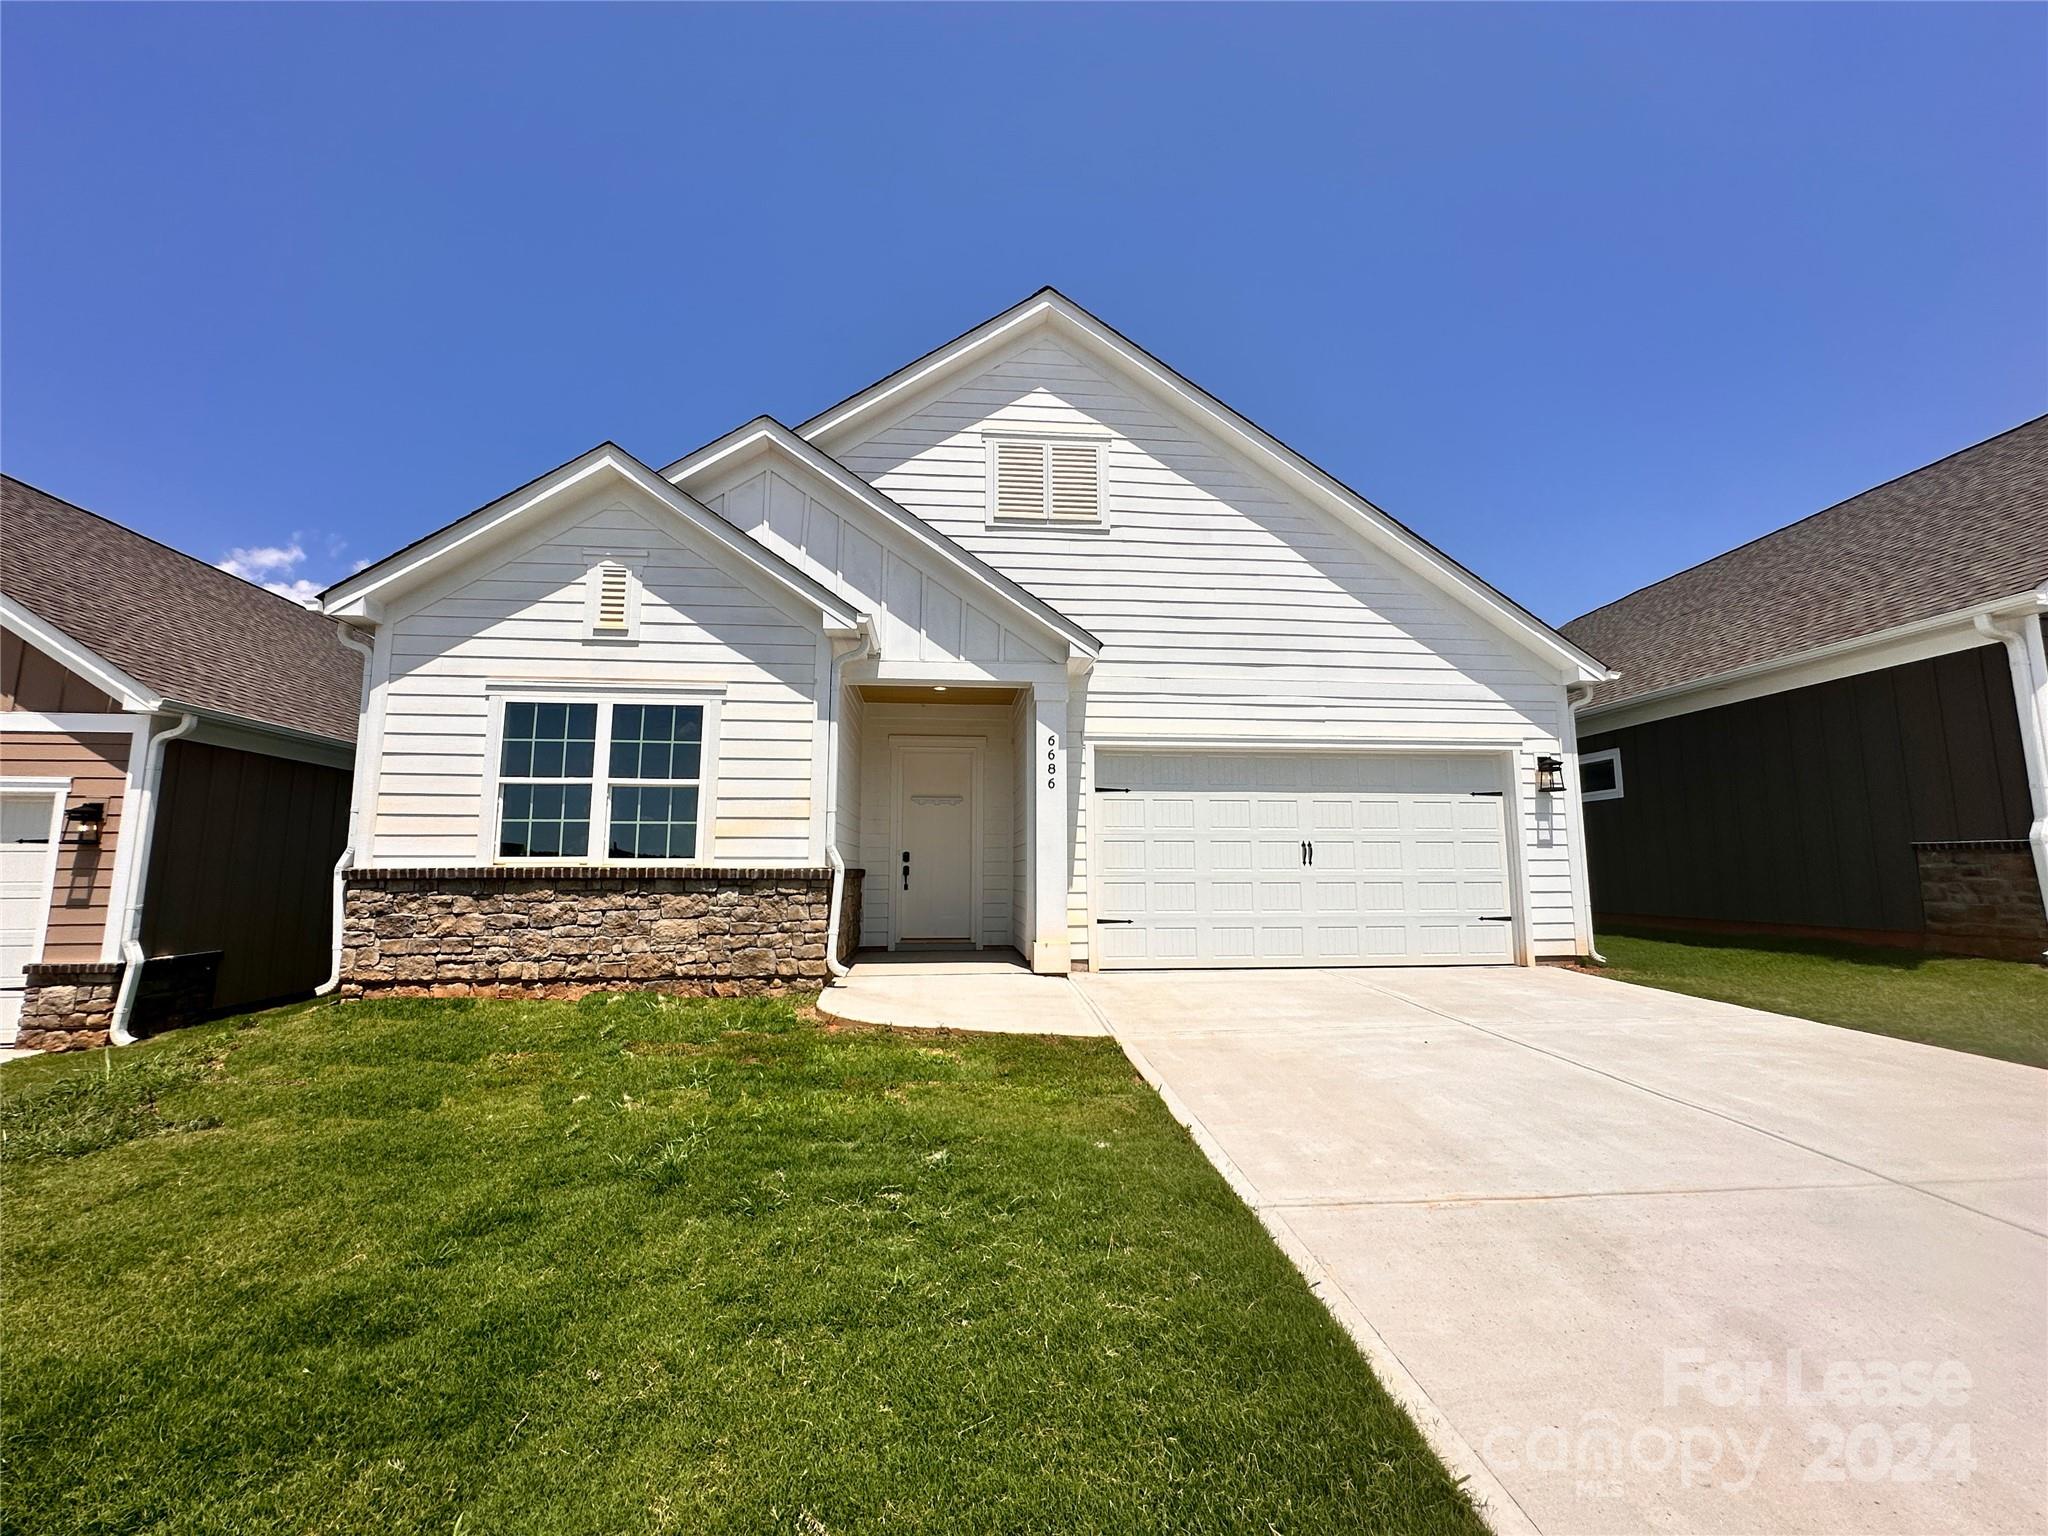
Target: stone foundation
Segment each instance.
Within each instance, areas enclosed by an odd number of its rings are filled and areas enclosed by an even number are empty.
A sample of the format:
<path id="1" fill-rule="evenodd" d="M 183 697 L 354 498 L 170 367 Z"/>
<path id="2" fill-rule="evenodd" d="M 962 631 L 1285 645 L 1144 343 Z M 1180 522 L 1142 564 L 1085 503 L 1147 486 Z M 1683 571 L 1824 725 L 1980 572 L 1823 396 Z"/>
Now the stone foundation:
<path id="1" fill-rule="evenodd" d="M 24 967 L 25 987 L 16 1044 L 19 1048 L 54 1052 L 97 1048 L 108 1043 L 113 1013 L 124 965 L 120 962 L 97 962 L 30 964 Z"/>
<path id="2" fill-rule="evenodd" d="M 2048 917 L 2030 847 L 2025 840 L 1915 843 L 1928 946 L 1948 952 L 2020 960 L 2038 960 L 2048 948 Z"/>
<path id="3" fill-rule="evenodd" d="M 372 869 L 349 873 L 345 900 L 341 994 L 348 997 L 503 995 L 573 997 L 597 990 L 644 989 L 723 997 L 810 989 L 823 986 L 832 871 L 823 867 L 797 869 L 549 866 Z M 860 871 L 847 871 L 842 952 L 858 932 Z"/>
<path id="4" fill-rule="evenodd" d="M 30 964 L 24 968 L 25 985 L 17 1047 L 53 1052 L 96 1048 L 108 1044 L 115 1005 L 125 965 L 120 961 Z M 149 958 L 144 963 L 130 1019 L 130 1032 L 139 1038 L 200 1020 L 210 1013 L 222 952 L 216 951 Z"/>

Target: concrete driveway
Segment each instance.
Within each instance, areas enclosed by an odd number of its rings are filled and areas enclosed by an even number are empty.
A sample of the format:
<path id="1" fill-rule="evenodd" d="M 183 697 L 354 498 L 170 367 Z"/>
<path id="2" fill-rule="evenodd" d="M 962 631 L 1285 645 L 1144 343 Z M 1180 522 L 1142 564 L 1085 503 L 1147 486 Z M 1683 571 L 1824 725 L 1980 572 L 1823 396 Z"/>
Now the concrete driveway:
<path id="1" fill-rule="evenodd" d="M 1497 1529 L 1560 1532 L 2042 1532 L 2048 1520 L 2048 1072 L 1555 970 L 1447 970 L 1106 974 L 1076 978 L 1084 995 L 1305 1269 L 1457 1471 L 1468 1472 Z"/>

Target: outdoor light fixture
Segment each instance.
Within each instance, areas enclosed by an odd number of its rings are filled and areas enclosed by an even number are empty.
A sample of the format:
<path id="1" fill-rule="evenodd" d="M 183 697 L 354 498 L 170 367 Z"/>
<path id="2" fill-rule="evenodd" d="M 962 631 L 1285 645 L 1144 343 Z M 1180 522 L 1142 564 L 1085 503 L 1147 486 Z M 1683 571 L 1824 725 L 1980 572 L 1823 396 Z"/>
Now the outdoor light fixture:
<path id="1" fill-rule="evenodd" d="M 75 834 L 74 841 L 82 845 L 98 845 L 101 840 L 105 822 L 105 802 L 95 801 L 82 803 L 66 810 L 64 817 L 67 827 Z"/>
<path id="2" fill-rule="evenodd" d="M 1561 793 L 1564 789 L 1563 758 L 1553 755 L 1542 755 L 1536 759 L 1536 788 L 1539 793 Z"/>

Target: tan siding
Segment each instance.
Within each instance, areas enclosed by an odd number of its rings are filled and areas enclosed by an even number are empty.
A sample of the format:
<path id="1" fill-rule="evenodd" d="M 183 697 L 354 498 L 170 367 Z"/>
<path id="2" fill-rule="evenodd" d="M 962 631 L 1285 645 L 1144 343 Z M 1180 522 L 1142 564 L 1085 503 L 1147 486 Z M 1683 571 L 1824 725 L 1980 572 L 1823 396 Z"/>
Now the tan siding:
<path id="1" fill-rule="evenodd" d="M 69 713 L 110 713 L 119 710 L 116 700 L 9 630 L 0 630 L 0 712 Z"/>
<path id="2" fill-rule="evenodd" d="M 131 740 L 128 735 L 104 734 L 77 735 L 31 732 L 0 736 L 0 773 L 14 777 L 71 779 L 67 808 L 98 799 L 107 805 L 107 824 L 100 844 L 87 846 L 68 840 L 61 845 L 49 923 L 42 959 L 49 962 L 98 961 L 112 894 L 113 867 L 119 842 Z"/>

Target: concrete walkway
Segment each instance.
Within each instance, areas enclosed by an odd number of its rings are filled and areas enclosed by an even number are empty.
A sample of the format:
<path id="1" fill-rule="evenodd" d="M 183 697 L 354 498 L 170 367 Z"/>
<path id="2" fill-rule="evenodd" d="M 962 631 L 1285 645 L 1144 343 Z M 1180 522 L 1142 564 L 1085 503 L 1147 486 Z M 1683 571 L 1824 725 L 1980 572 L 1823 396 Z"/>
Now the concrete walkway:
<path id="1" fill-rule="evenodd" d="M 1560 971 L 1503 969 L 1090 974 L 1076 985 L 1344 1322 L 1500 1531 L 1905 1532 L 2048 1530 L 2048 1072 Z"/>
<path id="2" fill-rule="evenodd" d="M 819 1012 L 849 1022 L 906 1027 L 1054 1035 L 1105 1035 L 1107 1030 L 1065 976 L 1036 976 L 1012 950 L 880 952 L 858 956 L 848 976 L 821 993 Z"/>

